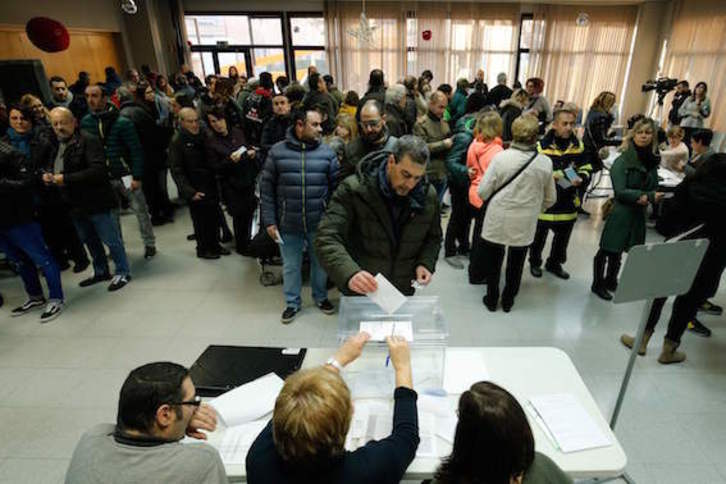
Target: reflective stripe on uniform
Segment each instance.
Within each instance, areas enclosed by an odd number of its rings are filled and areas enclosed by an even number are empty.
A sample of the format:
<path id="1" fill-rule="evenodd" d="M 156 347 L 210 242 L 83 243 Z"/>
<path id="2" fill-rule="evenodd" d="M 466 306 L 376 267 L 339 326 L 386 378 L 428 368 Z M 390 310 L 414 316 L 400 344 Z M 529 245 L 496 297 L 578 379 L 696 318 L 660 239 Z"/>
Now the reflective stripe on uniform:
<path id="1" fill-rule="evenodd" d="M 555 214 L 547 213 L 541 213 L 538 218 L 543 221 L 556 222 L 562 222 L 576 220 L 578 215 L 575 211 L 574 213 L 559 213 Z"/>

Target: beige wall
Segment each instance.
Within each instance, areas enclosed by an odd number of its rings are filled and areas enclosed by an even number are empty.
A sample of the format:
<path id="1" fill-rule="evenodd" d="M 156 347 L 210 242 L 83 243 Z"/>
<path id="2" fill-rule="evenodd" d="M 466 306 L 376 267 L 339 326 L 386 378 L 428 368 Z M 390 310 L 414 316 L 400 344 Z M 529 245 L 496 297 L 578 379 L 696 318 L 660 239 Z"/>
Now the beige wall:
<path id="1" fill-rule="evenodd" d="M 185 11 L 284 11 L 323 11 L 324 7 L 324 0 L 253 0 L 241 2 L 238 0 L 182 0 L 183 7 Z"/>
<path id="2" fill-rule="evenodd" d="M 122 28 L 122 12 L 120 8 L 120 0 L 0 0 L 0 23 L 7 24 L 19 24 L 24 25 L 31 18 L 37 16 L 49 17 L 59 21 L 70 28 L 80 28 L 120 32 Z"/>

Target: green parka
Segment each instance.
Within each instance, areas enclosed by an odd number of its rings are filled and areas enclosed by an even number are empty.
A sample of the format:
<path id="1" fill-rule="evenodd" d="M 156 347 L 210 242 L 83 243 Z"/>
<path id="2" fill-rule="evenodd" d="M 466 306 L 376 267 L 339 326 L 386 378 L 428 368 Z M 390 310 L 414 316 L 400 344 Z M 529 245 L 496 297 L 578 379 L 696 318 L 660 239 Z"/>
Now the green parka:
<path id="1" fill-rule="evenodd" d="M 381 156 L 362 161 L 356 175 L 346 178 L 336 190 L 318 227 L 314 245 L 319 261 L 340 291 L 347 295 L 352 294 L 348 287 L 348 280 L 359 271 L 364 270 L 374 275 L 381 273 L 404 294 L 413 295 L 411 281 L 416 279 L 415 270 L 420 264 L 434 273 L 442 238 L 438 198 L 433 187 L 423 182 L 412 191 L 407 198 L 407 204 L 400 219 L 405 221 L 399 229 L 394 228 L 391 216 L 380 187 L 380 180 Z"/>
<path id="2" fill-rule="evenodd" d="M 633 246 L 645 243 L 647 206 L 638 204 L 637 200 L 643 195 L 647 195 L 649 202 L 654 203 L 655 191 L 658 185 L 657 162 L 651 163 L 649 170 L 641 161 L 635 149 L 632 145 L 615 160 L 610 172 L 615 198 L 615 206 L 607 219 L 601 236 L 600 247 L 609 252 L 618 253 L 629 250 Z"/>

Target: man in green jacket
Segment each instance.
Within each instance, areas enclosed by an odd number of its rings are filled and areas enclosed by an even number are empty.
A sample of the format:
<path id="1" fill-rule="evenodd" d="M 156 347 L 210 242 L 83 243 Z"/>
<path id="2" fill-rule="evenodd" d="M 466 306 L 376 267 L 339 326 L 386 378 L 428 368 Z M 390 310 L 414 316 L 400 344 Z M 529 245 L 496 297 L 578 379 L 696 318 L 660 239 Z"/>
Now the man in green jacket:
<path id="1" fill-rule="evenodd" d="M 442 119 L 448 103 L 447 95 L 437 90 L 430 97 L 428 113 L 417 120 L 412 133 L 420 137 L 426 142 L 432 158 L 427 168 L 428 179 L 435 188 L 440 202 L 446 189 L 447 183 L 445 158 L 449 150 L 453 145 L 453 141 L 448 123 Z"/>
<path id="2" fill-rule="evenodd" d="M 128 199 L 131 208 L 136 215 L 145 249 L 144 257 L 148 259 L 156 255 L 155 238 L 148 208 L 141 186 L 144 172 L 143 150 L 135 126 L 131 120 L 120 115 L 119 110 L 110 102 L 104 86 L 97 84 L 86 87 L 85 94 L 90 112 L 81 119 L 81 131 L 100 140 L 104 148 L 111 184 L 118 196 Z M 120 228 L 118 209 L 115 213 Z"/>
<path id="3" fill-rule="evenodd" d="M 374 274 L 381 273 L 406 296 L 414 294 L 413 281 L 423 286 L 429 283 L 434 272 L 442 239 L 439 204 L 435 190 L 424 180 L 429 153 L 424 141 L 415 136 L 407 135 L 399 139 L 392 152 L 377 152 L 362 160 L 356 176 L 347 177 L 334 193 L 327 210 L 319 225 L 314 245 L 319 261 L 338 288 L 346 295 L 370 293 L 378 289 Z"/>

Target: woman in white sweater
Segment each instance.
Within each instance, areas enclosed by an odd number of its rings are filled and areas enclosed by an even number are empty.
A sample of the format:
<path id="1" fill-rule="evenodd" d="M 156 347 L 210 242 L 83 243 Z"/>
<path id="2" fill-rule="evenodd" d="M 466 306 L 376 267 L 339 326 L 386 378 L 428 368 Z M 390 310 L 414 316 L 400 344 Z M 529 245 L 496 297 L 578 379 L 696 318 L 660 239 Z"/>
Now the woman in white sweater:
<path id="1" fill-rule="evenodd" d="M 556 200 L 556 190 L 553 177 L 552 161 L 545 155 L 537 154 L 538 119 L 531 115 L 524 115 L 517 118 L 512 124 L 513 141 L 510 148 L 494 156 L 481 182 L 478 193 L 481 199 L 488 202 L 481 235 L 481 241 L 487 264 L 487 293 L 482 300 L 489 311 L 496 311 L 499 298 L 499 284 L 505 249 L 508 253 L 505 286 L 502 295 L 502 308 L 506 313 L 511 310 L 520 285 L 527 250 L 533 241 L 539 214 L 554 204 Z M 493 193 L 510 181 L 500 192 Z"/>

